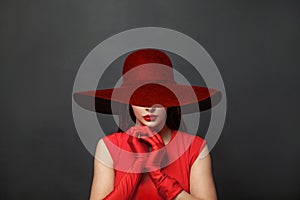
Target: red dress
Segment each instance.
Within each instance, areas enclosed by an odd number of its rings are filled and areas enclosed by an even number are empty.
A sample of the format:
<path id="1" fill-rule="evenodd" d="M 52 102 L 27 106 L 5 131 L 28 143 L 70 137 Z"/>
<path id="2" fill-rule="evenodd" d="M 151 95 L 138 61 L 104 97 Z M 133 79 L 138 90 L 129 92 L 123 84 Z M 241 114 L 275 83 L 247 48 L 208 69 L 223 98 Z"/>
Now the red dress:
<path id="1" fill-rule="evenodd" d="M 200 153 L 206 142 L 203 138 L 186 133 L 180 131 L 172 130 L 172 134 L 170 142 L 166 145 L 167 151 L 167 156 L 171 163 L 160 170 L 165 173 L 169 176 L 175 178 L 181 185 L 186 192 L 190 193 L 189 181 L 190 179 L 190 170 L 192 165 Z M 122 178 L 127 172 L 118 169 L 119 162 L 126 163 L 126 159 L 122 158 L 120 151 L 116 148 L 125 150 L 130 151 L 131 149 L 127 142 L 128 136 L 126 133 L 114 133 L 103 138 L 103 140 L 112 158 L 114 164 L 115 174 L 115 181 L 114 183 L 116 187 Z M 148 173 L 144 173 L 139 185 L 134 194 L 132 199 L 145 199 L 162 200 L 155 186 L 149 176 Z"/>

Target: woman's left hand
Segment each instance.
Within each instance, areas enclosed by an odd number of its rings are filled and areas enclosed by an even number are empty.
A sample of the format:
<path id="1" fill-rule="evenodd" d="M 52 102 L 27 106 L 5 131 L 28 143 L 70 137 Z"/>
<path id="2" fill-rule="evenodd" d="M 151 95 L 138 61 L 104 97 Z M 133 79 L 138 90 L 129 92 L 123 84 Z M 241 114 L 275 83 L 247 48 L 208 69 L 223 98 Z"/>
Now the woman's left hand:
<path id="1" fill-rule="evenodd" d="M 147 134 L 149 135 L 141 135 L 141 136 L 140 140 L 141 139 L 146 142 L 152 147 L 152 151 L 154 151 L 158 150 L 163 147 L 165 146 L 165 145 L 162 138 L 158 133 L 153 132 L 148 128 L 150 127 L 145 126 L 145 129 L 147 130 Z"/>
<path id="2" fill-rule="evenodd" d="M 146 165 L 145 167 L 149 170 L 149 174 L 153 182 L 161 196 L 165 199 L 168 200 L 174 199 L 183 189 L 179 182 L 175 179 L 169 176 L 163 172 L 161 170 L 161 164 L 163 160 L 163 159 L 166 155 L 166 150 L 165 145 L 160 135 L 158 134 L 153 133 L 148 137 L 141 137 L 141 139 L 151 145 L 152 149 L 151 153 L 149 153 Z"/>
<path id="3" fill-rule="evenodd" d="M 159 170 L 160 170 L 161 166 L 161 162 L 162 163 L 165 156 L 166 156 L 165 149 L 164 150 L 165 145 L 161 136 L 157 133 L 149 132 L 148 130 L 148 133 L 151 133 L 147 136 L 141 136 L 141 138 L 140 139 L 147 143 L 152 149 L 148 156 L 147 162 L 145 166 L 145 169 L 146 167 L 148 171 Z"/>

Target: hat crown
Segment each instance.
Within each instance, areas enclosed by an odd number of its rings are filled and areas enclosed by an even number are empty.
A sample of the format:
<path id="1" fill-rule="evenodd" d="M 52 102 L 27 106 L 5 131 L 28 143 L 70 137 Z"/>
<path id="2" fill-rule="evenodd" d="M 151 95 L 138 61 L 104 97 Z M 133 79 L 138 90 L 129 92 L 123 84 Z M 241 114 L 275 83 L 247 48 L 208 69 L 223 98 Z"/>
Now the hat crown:
<path id="1" fill-rule="evenodd" d="M 172 68 L 172 64 L 170 59 L 163 51 L 155 49 L 143 49 L 135 51 L 134 52 L 128 55 L 124 62 L 122 75 L 128 72 L 130 70 L 136 67 L 144 64 L 155 63 L 164 65 L 168 66 Z"/>
<path id="2" fill-rule="evenodd" d="M 123 77 L 122 75 L 123 81 L 122 86 L 128 85 L 132 85 L 140 83 L 162 83 L 164 82 L 175 83 L 173 70 L 171 61 L 169 57 L 162 51 L 155 49 L 141 49 L 143 50 L 138 50 L 128 55 L 124 62 L 123 69 Z"/>

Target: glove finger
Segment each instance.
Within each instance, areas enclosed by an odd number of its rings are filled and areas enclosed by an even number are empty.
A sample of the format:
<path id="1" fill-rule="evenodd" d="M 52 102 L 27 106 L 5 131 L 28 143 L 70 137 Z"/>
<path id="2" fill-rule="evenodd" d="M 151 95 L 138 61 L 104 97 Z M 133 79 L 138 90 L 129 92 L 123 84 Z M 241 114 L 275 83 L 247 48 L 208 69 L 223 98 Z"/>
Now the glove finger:
<path id="1" fill-rule="evenodd" d="M 133 127 L 132 127 L 126 131 L 127 134 L 132 136 L 140 138 L 141 136 L 145 136 L 152 135 L 151 130 L 146 126 L 135 126 Z"/>
<path id="2" fill-rule="evenodd" d="M 156 134 L 153 136 L 156 142 L 159 143 L 163 144 L 164 146 L 164 142 L 160 134 Z"/>
<path id="3" fill-rule="evenodd" d="M 163 140 L 162 142 L 162 138 L 161 141 L 158 137 L 152 136 L 154 137 L 142 137 L 141 140 L 145 141 L 151 145 L 154 151 L 155 150 L 156 150 L 163 147 L 164 145 Z"/>

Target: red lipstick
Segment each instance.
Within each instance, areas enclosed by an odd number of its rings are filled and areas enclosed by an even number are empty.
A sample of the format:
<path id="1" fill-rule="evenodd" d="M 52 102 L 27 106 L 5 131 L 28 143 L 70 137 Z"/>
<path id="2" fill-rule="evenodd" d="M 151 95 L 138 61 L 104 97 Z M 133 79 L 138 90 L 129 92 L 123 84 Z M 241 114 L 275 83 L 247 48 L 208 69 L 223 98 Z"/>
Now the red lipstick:
<path id="1" fill-rule="evenodd" d="M 157 115 L 146 115 L 142 117 L 144 118 L 144 119 L 149 122 L 151 121 L 155 121 L 155 120 L 157 117 Z"/>

